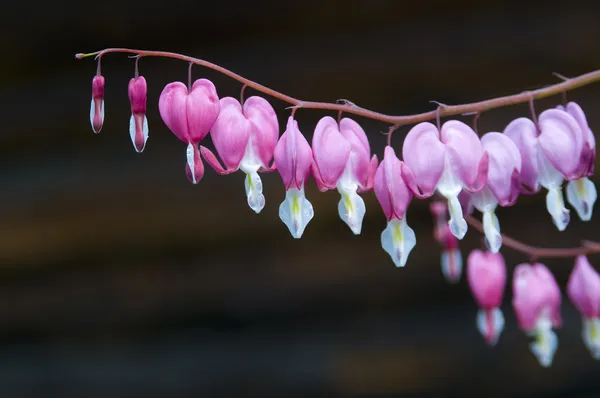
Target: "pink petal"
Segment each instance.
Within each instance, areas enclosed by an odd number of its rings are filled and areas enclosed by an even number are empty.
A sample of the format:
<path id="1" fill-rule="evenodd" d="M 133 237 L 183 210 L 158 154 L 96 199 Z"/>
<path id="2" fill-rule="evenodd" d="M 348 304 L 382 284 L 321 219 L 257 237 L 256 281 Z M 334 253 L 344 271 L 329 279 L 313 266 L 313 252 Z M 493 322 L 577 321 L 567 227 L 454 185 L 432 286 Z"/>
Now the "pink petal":
<path id="1" fill-rule="evenodd" d="M 590 264 L 586 256 L 578 256 L 576 260 L 575 265 L 571 273 L 567 286 L 567 292 L 571 301 L 574 305 L 582 314 L 586 318 L 600 317 L 600 275 Z"/>
<path id="2" fill-rule="evenodd" d="M 172 82 L 165 86 L 159 98 L 159 110 L 162 120 L 173 133 L 182 141 L 186 143 L 190 143 L 190 138 L 187 117 L 187 108 L 186 103 L 188 95 L 187 87 L 182 82 Z"/>
<path id="3" fill-rule="evenodd" d="M 595 137 L 587 122 L 585 114 L 579 105 L 574 102 L 568 102 L 566 110 L 577 121 L 584 136 L 584 141 L 579 165 L 576 174 L 582 177 L 593 175 L 595 155 Z"/>
<path id="4" fill-rule="evenodd" d="M 529 194 L 537 192 L 541 189 L 538 180 L 539 175 L 537 134 L 537 129 L 532 120 L 525 118 L 519 118 L 514 120 L 505 128 L 503 133 L 509 137 L 515 144 L 520 152 L 521 160 L 520 182 L 528 188 L 521 191 L 521 193 Z"/>
<path id="5" fill-rule="evenodd" d="M 363 187 L 359 187 L 357 191 L 360 192 L 365 192 L 370 190 L 373 188 L 374 182 L 375 174 L 377 170 L 379 162 L 378 161 L 377 155 L 374 154 L 371 159 L 370 163 L 368 167 L 368 175 L 366 183 Z"/>
<path id="6" fill-rule="evenodd" d="M 220 104 L 215 87 L 211 81 L 206 79 L 199 79 L 194 82 L 186 103 L 187 120 L 189 131 L 189 137 L 192 142 L 199 142 L 207 135 L 218 117 L 220 109 Z"/>
<path id="7" fill-rule="evenodd" d="M 262 163 L 263 167 L 267 168 L 273 157 L 273 153 L 279 137 L 279 123 L 275 112 L 272 106 L 266 99 L 256 96 L 251 96 L 244 102 L 243 113 L 252 125 L 252 144 Z"/>
<path id="8" fill-rule="evenodd" d="M 316 126 L 312 142 L 313 153 L 315 164 L 319 171 L 324 186 L 330 189 L 335 188 L 338 180 L 342 174 L 350 156 L 351 145 L 340 132 L 336 121 L 332 117 L 326 116 L 321 119 Z"/>
<path id="9" fill-rule="evenodd" d="M 550 308 L 550 314 L 554 328 L 562 326 L 562 320 L 560 312 L 561 300 L 561 295 L 560 288 L 551 272 L 544 264 L 536 263 L 533 266 L 546 292 L 545 301 L 545 305 Z"/>
<path id="10" fill-rule="evenodd" d="M 402 163 L 397 157 L 394 150 L 391 146 L 386 146 L 384 153 L 384 159 L 380 164 L 375 174 L 374 185 L 375 194 L 384 212 L 388 221 L 394 218 L 402 220 L 412 199 L 412 193 L 408 188 L 402 177 Z"/>
<path id="11" fill-rule="evenodd" d="M 428 122 L 424 122 L 418 124 L 411 129 L 405 138 L 403 146 L 402 154 L 404 161 L 411 171 L 414 176 L 414 184 L 410 189 L 418 189 L 413 191 L 416 196 L 420 198 L 430 197 L 433 193 L 438 182 L 444 170 L 446 151 L 445 145 L 440 140 L 440 134 L 436 126 Z"/>
<path id="12" fill-rule="evenodd" d="M 363 191 L 368 190 L 369 178 L 371 178 L 371 182 L 377 167 L 377 163 L 373 169 L 369 159 L 370 153 L 370 148 L 367 137 L 361 126 L 352 119 L 348 118 L 341 119 L 339 128 L 341 133 L 351 145 L 350 161 L 352 172 Z"/>
<path id="13" fill-rule="evenodd" d="M 217 152 L 228 170 L 237 170 L 246 150 L 252 127 L 251 123 L 243 116 L 241 106 L 237 99 L 230 97 L 225 97 L 220 100 L 220 112 L 218 117 L 211 130 L 211 137 Z"/>
<path id="14" fill-rule="evenodd" d="M 200 145 L 200 152 L 202 156 L 207 162 L 218 174 L 223 175 L 229 174 L 237 170 L 230 170 L 223 168 L 214 154 L 214 153 L 204 146 Z"/>
<path id="15" fill-rule="evenodd" d="M 440 132 L 441 140 L 446 146 L 453 173 L 458 176 L 469 190 L 474 191 L 480 190 L 482 186 L 481 176 L 485 176 L 481 167 L 488 167 L 485 163 L 481 164 L 483 153 L 482 147 L 479 138 L 472 128 L 464 123 L 457 120 L 449 120 L 443 124 Z"/>
<path id="16" fill-rule="evenodd" d="M 291 115 L 288 119 L 286 130 L 280 138 L 274 150 L 274 156 L 275 164 L 282 178 L 284 184 L 287 190 L 291 188 L 302 189 L 306 179 L 310 171 L 312 162 L 312 151 L 308 142 L 299 130 L 297 122 Z"/>
<path id="17" fill-rule="evenodd" d="M 485 134 L 481 139 L 481 142 L 484 150 L 489 154 L 490 162 L 487 177 L 487 185 L 495 196 L 501 206 L 506 206 L 514 204 L 518 196 L 518 192 L 515 188 L 515 184 L 518 180 L 519 175 L 521 168 L 521 155 L 516 145 L 507 135 L 495 132 Z"/>
<path id="18" fill-rule="evenodd" d="M 473 250 L 469 255 L 467 259 L 467 279 L 472 293 L 480 308 L 488 310 L 496 307 L 500 307 L 502 302 L 504 291 L 506 284 L 506 268 L 504 260 L 500 253 L 484 252 L 480 250 Z"/>
<path id="19" fill-rule="evenodd" d="M 143 76 L 139 76 L 139 77 L 131 79 L 128 86 L 128 95 L 130 100 L 131 110 L 133 114 L 139 113 L 144 114 L 146 113 L 147 91 L 147 84 L 145 79 Z"/>
<path id="20" fill-rule="evenodd" d="M 548 109 L 540 114 L 538 123 L 541 133 L 538 138 L 539 144 L 550 163 L 568 179 L 576 179 L 577 170 L 583 146 L 583 133 L 576 120 L 566 112 L 556 109 Z"/>

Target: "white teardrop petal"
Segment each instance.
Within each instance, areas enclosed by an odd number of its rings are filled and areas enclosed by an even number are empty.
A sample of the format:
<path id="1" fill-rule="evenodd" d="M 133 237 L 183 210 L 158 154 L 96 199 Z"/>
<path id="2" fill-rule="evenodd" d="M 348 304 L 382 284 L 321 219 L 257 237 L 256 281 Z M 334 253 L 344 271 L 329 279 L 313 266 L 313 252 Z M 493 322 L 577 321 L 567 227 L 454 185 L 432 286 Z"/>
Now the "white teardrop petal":
<path id="1" fill-rule="evenodd" d="M 553 222 L 559 231 L 564 231 L 569 223 L 570 219 L 569 210 L 565 206 L 562 191 L 559 186 L 558 188 L 553 188 L 548 190 L 546 197 L 546 203 L 547 209 L 549 213 L 552 217 Z"/>
<path id="2" fill-rule="evenodd" d="M 463 215 L 462 207 L 458 198 L 458 194 L 450 196 L 447 196 L 448 202 L 448 210 L 450 217 L 448 224 L 449 224 L 451 233 L 459 240 L 463 239 L 467 231 L 468 227 Z"/>
<path id="3" fill-rule="evenodd" d="M 566 188 L 567 199 L 576 211 L 579 217 L 583 221 L 589 221 L 592 216 L 594 204 L 597 198 L 597 192 L 594 183 L 586 177 L 573 181 L 569 181 Z"/>
<path id="4" fill-rule="evenodd" d="M 358 195 L 356 191 L 341 191 L 341 198 L 338 204 L 338 212 L 340 217 L 350 228 L 355 235 L 359 235 L 361 232 L 363 219 L 366 211 L 364 200 Z"/>
<path id="5" fill-rule="evenodd" d="M 245 183 L 245 189 L 247 197 L 247 201 L 250 208 L 258 214 L 264 208 L 265 204 L 265 198 L 263 194 L 263 188 L 262 181 L 260 177 L 256 171 L 246 174 Z"/>
<path id="6" fill-rule="evenodd" d="M 460 280 L 462 273 L 462 269 L 463 263 L 461 251 L 458 249 L 453 249 L 449 250 L 443 250 L 441 256 L 441 264 L 442 272 L 446 280 L 450 283 L 456 283 Z"/>
<path id="7" fill-rule="evenodd" d="M 416 237 L 414 231 L 410 228 L 406 222 L 406 216 L 403 220 L 393 219 L 388 222 L 386 229 L 381 233 L 381 240 L 382 248 L 390 255 L 396 267 L 404 267 L 406 264 L 408 256 L 416 243 Z"/>
<path id="8" fill-rule="evenodd" d="M 489 250 L 493 253 L 497 253 L 502 245 L 502 237 L 500 233 L 500 228 L 498 219 L 494 211 L 487 211 L 483 213 L 483 225 L 486 242 Z"/>
<path id="9" fill-rule="evenodd" d="M 498 308 L 494 308 L 491 310 L 486 310 L 480 309 L 477 314 L 477 327 L 479 331 L 489 344 L 492 346 L 496 345 L 500 335 L 504 328 L 505 320 L 502 311 Z"/>
<path id="10" fill-rule="evenodd" d="M 286 191 L 286 199 L 280 204 L 279 213 L 280 218 L 288 228 L 293 237 L 297 239 L 300 239 L 307 225 L 314 216 L 314 211 L 312 205 L 305 197 L 304 188 L 300 190 L 292 188 Z"/>
<path id="11" fill-rule="evenodd" d="M 195 170 L 194 149 L 194 144 L 190 143 L 189 143 L 186 150 L 187 163 L 191 171 L 192 183 L 197 184 L 196 179 L 194 171 Z"/>
<path id="12" fill-rule="evenodd" d="M 593 358 L 600 361 L 600 318 L 596 318 L 585 319 L 584 317 L 583 322 L 582 336 L 585 345 L 590 352 Z"/>
<path id="13" fill-rule="evenodd" d="M 558 339 L 552 328 L 552 323 L 548 316 L 544 315 L 539 318 L 536 324 L 536 327 L 532 333 L 535 337 L 535 341 L 530 344 L 530 349 L 537 359 L 540 365 L 544 367 L 548 367 L 552 364 L 554 356 L 558 346 Z"/>

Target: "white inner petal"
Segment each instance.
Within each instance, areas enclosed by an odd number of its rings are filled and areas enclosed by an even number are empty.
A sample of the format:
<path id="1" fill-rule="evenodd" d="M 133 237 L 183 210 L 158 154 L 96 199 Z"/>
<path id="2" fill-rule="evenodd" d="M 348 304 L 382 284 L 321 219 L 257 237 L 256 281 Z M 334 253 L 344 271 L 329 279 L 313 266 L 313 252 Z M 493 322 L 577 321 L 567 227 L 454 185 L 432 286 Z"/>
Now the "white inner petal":
<path id="1" fill-rule="evenodd" d="M 338 212 L 340 217 L 350 228 L 355 235 L 360 235 L 362 228 L 362 224 L 366 209 L 364 201 L 357 193 L 359 185 L 352 171 L 352 155 L 348 161 L 342 174 L 337 183 L 337 189 L 341 196 L 341 198 L 338 204 Z"/>
<path id="2" fill-rule="evenodd" d="M 448 212 L 450 216 L 448 223 L 450 228 L 451 233 L 460 240 L 464 237 L 467 231 L 468 227 L 463 215 L 462 207 L 458 198 L 458 194 L 453 196 L 447 196 L 448 202 Z"/>
<path id="3" fill-rule="evenodd" d="M 498 219 L 493 210 L 491 211 L 487 211 L 483 213 L 483 225 L 486 242 L 486 244 L 489 250 L 494 253 L 497 253 L 502 245 L 502 237 L 500 233 L 500 228 Z"/>
<path id="4" fill-rule="evenodd" d="M 492 346 L 496 344 L 500 335 L 503 331 L 505 322 L 502 311 L 498 308 L 494 308 L 490 310 L 479 309 L 476 320 L 478 330 L 486 340 Z"/>
<path id="5" fill-rule="evenodd" d="M 538 317 L 535 328 L 531 333 L 535 337 L 535 341 L 530 344 L 530 349 L 537 359 L 540 365 L 544 367 L 548 367 L 552 364 L 553 358 L 558 346 L 558 339 L 552 328 L 552 323 L 550 318 L 545 311 L 544 313 Z"/>
<path id="6" fill-rule="evenodd" d="M 142 131 L 144 139 L 144 147 L 145 147 L 149 134 L 148 123 L 146 115 L 144 113 L 143 126 L 143 131 Z"/>
<path id="7" fill-rule="evenodd" d="M 562 184 L 564 180 L 564 177 L 549 161 L 540 147 L 537 153 L 539 168 L 539 174 L 538 179 L 540 183 L 544 188 L 548 189 L 559 188 Z"/>
<path id="8" fill-rule="evenodd" d="M 458 249 L 452 249 L 448 250 L 443 250 L 441 254 L 441 266 L 443 275 L 449 283 L 457 283 L 461 278 L 463 262 L 462 257 L 461 251 Z"/>
<path id="9" fill-rule="evenodd" d="M 600 360 L 600 318 L 596 317 L 595 318 L 583 319 L 583 326 L 582 335 L 585 345 L 588 349 L 595 360 Z"/>
<path id="10" fill-rule="evenodd" d="M 265 204 L 265 198 L 263 194 L 263 187 L 262 182 L 260 177 L 256 171 L 246 174 L 245 183 L 245 189 L 247 197 L 247 201 L 250 208 L 258 214 L 264 208 Z"/>
<path id="11" fill-rule="evenodd" d="M 95 107 L 94 100 L 93 97 L 91 101 L 90 112 L 90 122 L 93 128 L 94 128 L 94 123 Z"/>
<path id="12" fill-rule="evenodd" d="M 312 205 L 305 197 L 304 188 L 300 189 L 300 190 L 293 188 L 286 191 L 286 197 L 279 207 L 279 214 L 280 218 L 288 228 L 293 237 L 297 239 L 300 239 L 307 225 L 314 216 L 314 211 Z"/>
<path id="13" fill-rule="evenodd" d="M 558 188 L 553 188 L 549 189 L 546 198 L 546 202 L 547 210 L 552 217 L 553 222 L 559 231 L 564 231 L 569 223 L 570 218 L 569 210 L 565 206 L 562 191 L 559 186 Z"/>
<path id="14" fill-rule="evenodd" d="M 566 188 L 567 199 L 576 211 L 579 217 L 583 221 L 589 221 L 592 216 L 594 204 L 597 198 L 597 192 L 594 183 L 586 177 L 573 181 L 569 181 Z"/>
<path id="15" fill-rule="evenodd" d="M 408 256 L 416 243 L 416 239 L 414 231 L 410 228 L 406 222 L 406 216 L 403 220 L 393 219 L 389 221 L 386 228 L 381 235 L 381 241 L 382 247 L 391 257 L 396 267 L 404 267 L 406 264 Z"/>
<path id="16" fill-rule="evenodd" d="M 187 163 L 190 169 L 193 183 L 196 184 L 195 167 L 194 153 L 195 147 L 194 149 L 194 144 L 190 143 L 189 143 L 186 150 Z"/>
<path id="17" fill-rule="evenodd" d="M 497 199 L 487 185 L 481 191 L 477 192 L 471 193 L 470 197 L 471 201 L 471 204 L 481 212 L 491 211 L 495 210 L 498 204 Z"/>
<path id="18" fill-rule="evenodd" d="M 258 171 L 261 166 L 261 162 L 259 156 L 255 153 L 253 143 L 253 137 L 251 134 L 246 146 L 244 155 L 240 163 L 240 169 L 247 174 Z M 268 165 L 263 165 L 266 167 Z"/>

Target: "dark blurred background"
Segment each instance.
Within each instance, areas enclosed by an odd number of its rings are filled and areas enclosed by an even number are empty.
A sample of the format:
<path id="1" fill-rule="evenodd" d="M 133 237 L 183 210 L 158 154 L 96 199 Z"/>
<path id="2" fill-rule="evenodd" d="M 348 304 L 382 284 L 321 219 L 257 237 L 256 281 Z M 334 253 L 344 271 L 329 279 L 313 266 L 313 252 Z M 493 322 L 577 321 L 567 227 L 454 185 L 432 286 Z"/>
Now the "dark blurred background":
<path id="1" fill-rule="evenodd" d="M 94 60 L 75 61 L 74 54 L 113 46 L 174 51 L 210 60 L 275 89 L 303 99 L 330 101 L 345 97 L 364 107 L 398 115 L 433 110 L 430 99 L 454 105 L 537 88 L 557 81 L 552 72 L 573 76 L 600 68 L 600 5 L 596 2 L 541 3 L 522 1 L 214 1 L 107 1 L 68 3 L 9 2 L 1 11 L 0 141 L 0 395 L 8 397 L 97 397 L 350 396 L 383 394 L 407 397 L 444 396 L 491 397 L 600 397 L 600 364 L 589 356 L 580 337 L 581 319 L 565 296 L 563 303 L 564 328 L 558 331 L 559 347 L 552 368 L 542 369 L 528 349 L 529 340 L 516 326 L 508 288 L 503 305 L 507 325 L 496 348 L 487 347 L 475 327 L 476 308 L 465 281 L 449 286 L 442 277 L 427 201 L 414 201 L 407 216 L 419 239 L 405 269 L 396 269 L 378 241 L 386 222 L 372 191 L 364 196 L 368 207 L 361 237 L 354 236 L 337 216 L 337 192 L 319 193 L 311 180 L 306 190 L 316 214 L 301 240 L 293 240 L 276 213 L 285 192 L 277 173 L 264 176 L 266 207 L 258 217 L 246 206 L 242 173 L 221 177 L 208 168 L 203 182 L 195 187 L 184 177 L 185 146 L 170 133 L 158 115 L 158 95 L 167 82 L 186 79 L 186 63 L 162 59 L 141 59 L 140 71 L 149 81 L 148 113 L 150 137 L 144 154 L 135 154 L 129 137 L 127 83 L 133 73 L 133 61 L 120 53 L 103 58 L 103 74 L 106 78 L 106 120 L 101 134 L 93 135 L 88 118 Z M 503 231 L 534 245 L 577 246 L 582 238 L 600 240 L 598 209 L 592 222 L 581 223 L 573 211 L 571 225 L 561 234 L 553 227 L 541 194 L 521 199 L 515 208 L 498 210 Z M 592 130 L 600 131 L 600 84 L 568 93 L 587 112 Z M 528 115 L 527 104 L 488 112 L 480 118 L 481 131 L 501 131 L 512 118 Z M 241 84 L 197 66 L 193 76 L 213 79 L 220 95 L 238 96 Z M 386 124 L 357 118 L 369 135 L 373 150 L 382 156 Z M 310 134 L 317 120 L 328 113 L 300 110 L 297 114 L 301 129 Z M 564 291 L 572 260 L 548 261 Z M 481 246 L 481 236 L 471 229 L 461 244 L 463 254 Z M 502 250 L 510 269 L 527 258 L 508 249 Z M 561 102 L 560 96 L 535 103 L 539 111 Z M 394 142 L 398 151 L 409 125 L 397 131 Z M 284 127 L 286 104 L 273 100 Z"/>

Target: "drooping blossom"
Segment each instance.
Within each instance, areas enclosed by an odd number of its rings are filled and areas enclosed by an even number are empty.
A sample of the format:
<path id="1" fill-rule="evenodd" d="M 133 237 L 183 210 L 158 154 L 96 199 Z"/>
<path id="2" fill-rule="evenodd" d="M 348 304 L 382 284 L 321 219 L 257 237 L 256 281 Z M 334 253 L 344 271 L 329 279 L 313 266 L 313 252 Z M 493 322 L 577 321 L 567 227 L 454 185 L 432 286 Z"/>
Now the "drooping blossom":
<path id="1" fill-rule="evenodd" d="M 504 133 L 515 142 L 521 154 L 522 166 L 520 175 L 521 189 L 522 193 L 534 193 L 539 191 L 541 186 L 547 189 L 546 204 L 548 212 L 552 216 L 553 222 L 559 231 L 563 231 L 567 226 L 570 220 L 569 210 L 565 208 L 561 187 L 564 180 L 578 179 L 580 175 L 580 161 L 583 144 L 583 134 L 575 118 L 568 113 L 558 109 L 550 109 L 540 113 L 537 125 L 531 120 L 523 117 L 514 120 L 505 128 Z"/>
<path id="2" fill-rule="evenodd" d="M 103 126 L 104 118 L 104 102 L 105 80 L 103 76 L 98 74 L 99 75 L 94 76 L 92 83 L 92 97 L 90 109 L 90 122 L 93 129 L 94 133 L 98 134 L 101 130 Z"/>
<path id="3" fill-rule="evenodd" d="M 275 165 L 283 181 L 286 191 L 286 196 L 279 209 L 280 218 L 288 228 L 294 238 L 300 239 L 307 225 L 314 216 L 314 211 L 312 205 L 305 197 L 304 186 L 310 172 L 312 161 L 312 151 L 309 144 L 304 136 L 300 131 L 296 120 L 291 115 L 288 120 L 286 129 L 278 141 L 274 151 L 274 157 Z"/>
<path id="4" fill-rule="evenodd" d="M 471 194 L 471 202 L 483 215 L 483 226 L 487 245 L 490 251 L 497 254 L 502 244 L 502 237 L 500 233 L 500 226 L 495 211 L 498 204 L 503 207 L 511 206 L 515 203 L 519 193 L 519 177 L 521 169 L 521 156 L 515 143 L 506 135 L 496 132 L 491 132 L 486 134 L 480 139 L 484 150 L 489 155 L 489 164 L 486 183 L 483 189 Z"/>
<path id="5" fill-rule="evenodd" d="M 198 79 L 193 84 L 191 90 L 184 84 L 180 82 L 172 82 L 165 86 L 159 98 L 159 111 L 164 122 L 171 131 L 182 141 L 187 144 L 187 154 L 186 175 L 192 183 L 197 184 L 202 178 L 204 174 L 204 167 L 199 153 L 198 144 L 209 132 L 218 117 L 220 109 L 220 104 L 215 87 L 211 81 L 206 79 Z"/>
<path id="6" fill-rule="evenodd" d="M 403 179 L 403 164 L 397 157 L 394 150 L 391 146 L 386 146 L 383 159 L 376 171 L 374 181 L 374 191 L 387 219 L 387 226 L 381 235 L 381 243 L 383 248 L 391 257 L 396 267 L 404 267 L 411 251 L 416 243 L 416 237 L 414 232 L 408 225 L 406 219 L 406 211 L 412 199 L 413 195 Z"/>
<path id="7" fill-rule="evenodd" d="M 451 232 L 459 239 L 463 238 L 467 231 L 467 224 L 463 217 L 462 207 L 458 198 L 461 191 L 477 192 L 482 189 L 486 181 L 488 164 L 488 155 L 484 152 L 480 141 L 477 135 L 468 125 L 456 120 L 450 120 L 443 124 L 440 131 L 436 126 L 428 122 L 419 123 L 411 129 L 405 139 L 403 147 L 403 159 L 410 170 L 404 174 L 408 185 L 417 197 L 422 198 L 431 197 L 436 190 L 448 200 L 448 208 L 450 216 L 449 224 Z"/>
<path id="8" fill-rule="evenodd" d="M 558 338 L 552 329 L 562 327 L 562 320 L 560 312 L 561 300 L 560 290 L 553 276 L 546 266 L 540 263 L 532 264 L 520 264 L 514 269 L 513 284 L 513 306 L 520 328 L 536 340 L 529 345 L 531 350 L 541 365 L 547 367 L 551 365 L 558 343 Z"/>
<path id="9" fill-rule="evenodd" d="M 480 309 L 477 315 L 477 325 L 478 329 L 485 339 L 488 344 L 495 345 L 504 327 L 504 317 L 500 308 L 502 301 L 506 284 L 506 268 L 504 260 L 500 253 L 493 253 L 489 251 L 473 250 L 469 255 L 467 259 L 467 277 L 470 289 Z"/>
<path id="10" fill-rule="evenodd" d="M 258 171 L 272 171 L 271 162 L 279 134 L 279 124 L 274 110 L 268 101 L 261 97 L 252 96 L 245 101 L 243 107 L 236 98 L 225 97 L 220 100 L 221 107 L 219 115 L 211 130 L 210 134 L 216 150 L 226 167 L 221 166 L 215 155 L 206 147 L 200 146 L 201 154 L 210 166 L 220 174 L 229 174 L 241 169 L 246 174 L 245 183 L 248 206 L 258 214 L 265 207 L 265 198 L 263 194 L 263 186 Z"/>
<path id="11" fill-rule="evenodd" d="M 357 193 L 372 189 L 374 175 L 378 164 L 376 154 L 370 160 L 370 147 L 364 130 L 353 120 L 349 118 L 343 118 L 339 124 L 331 117 L 327 116 L 321 119 L 316 126 L 312 141 L 313 157 L 314 161 L 312 170 L 319 189 L 323 191 L 336 188 L 341 196 L 338 206 L 339 216 L 350 228 L 355 235 L 360 234 L 366 209 L 363 199 Z"/>
<path id="12" fill-rule="evenodd" d="M 597 197 L 597 193 L 595 185 L 588 177 L 592 175 L 594 171 L 595 151 L 595 138 L 593 133 L 588 124 L 585 114 L 579 105 L 574 102 L 568 102 L 566 107 L 558 106 L 557 108 L 565 111 L 575 118 L 580 128 L 583 135 L 583 143 L 576 175 L 567 184 L 566 189 L 567 199 L 576 211 L 579 217 L 583 221 L 588 221 L 592 218 L 593 207 Z"/>
<path id="13" fill-rule="evenodd" d="M 441 256 L 441 264 L 442 272 L 446 280 L 450 283 L 455 283 L 459 282 L 462 272 L 463 261 L 458 240 L 451 232 L 448 223 L 448 217 L 447 202 L 435 201 L 430 204 L 430 210 L 435 220 L 434 233 L 434 237 L 442 247 Z"/>
<path id="14" fill-rule="evenodd" d="M 142 76 L 131 79 L 128 85 L 128 94 L 130 101 L 132 116 L 131 114 L 129 129 L 132 142 L 136 151 L 139 153 L 144 150 L 148 137 L 148 124 L 146 114 L 147 90 L 147 84 L 145 78 Z"/>
<path id="15" fill-rule="evenodd" d="M 586 256 L 578 256 L 568 282 L 567 291 L 569 297 L 571 301 L 581 314 L 583 322 L 582 337 L 585 344 L 594 359 L 600 359 L 600 275 L 590 264 Z"/>

